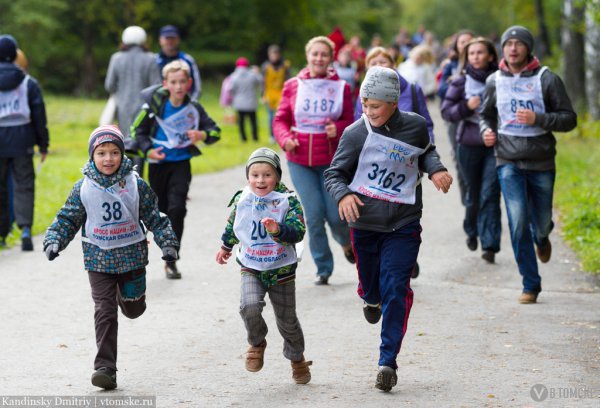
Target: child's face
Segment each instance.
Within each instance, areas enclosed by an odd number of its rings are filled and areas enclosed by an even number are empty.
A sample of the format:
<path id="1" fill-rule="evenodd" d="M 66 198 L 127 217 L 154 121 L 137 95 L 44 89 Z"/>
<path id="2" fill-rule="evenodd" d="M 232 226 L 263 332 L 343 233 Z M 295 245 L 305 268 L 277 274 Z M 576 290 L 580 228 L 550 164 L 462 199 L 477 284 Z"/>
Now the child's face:
<path id="1" fill-rule="evenodd" d="M 188 77 L 187 73 L 182 70 L 177 71 L 168 73 L 166 77 L 163 82 L 163 86 L 168 90 L 170 94 L 169 97 L 170 101 L 173 105 L 178 106 L 183 102 L 186 95 L 192 83 L 192 79 Z"/>
<path id="2" fill-rule="evenodd" d="M 107 176 L 113 175 L 119 168 L 122 160 L 122 155 L 118 146 L 113 143 L 103 143 L 96 148 L 93 153 L 93 161 L 98 171 Z"/>
<path id="3" fill-rule="evenodd" d="M 263 197 L 273 191 L 279 179 L 277 172 L 270 164 L 264 163 L 255 163 L 250 166 L 248 176 L 248 182 L 250 187 L 255 194 L 260 197 Z"/>
<path id="4" fill-rule="evenodd" d="M 380 127 L 384 125 L 389 119 L 393 115 L 397 108 L 397 103 L 386 102 L 384 101 L 370 98 L 368 99 L 362 99 L 362 106 L 363 112 L 367 117 L 371 125 L 376 127 Z"/>

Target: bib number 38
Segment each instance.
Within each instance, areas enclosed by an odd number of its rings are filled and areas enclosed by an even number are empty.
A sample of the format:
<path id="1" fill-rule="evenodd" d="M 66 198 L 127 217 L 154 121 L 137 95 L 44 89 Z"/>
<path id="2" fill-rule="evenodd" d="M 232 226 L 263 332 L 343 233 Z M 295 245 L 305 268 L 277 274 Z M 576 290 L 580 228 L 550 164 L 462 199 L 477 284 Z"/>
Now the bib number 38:
<path id="1" fill-rule="evenodd" d="M 103 220 L 107 222 L 113 220 L 117 221 L 121 219 L 123 214 L 122 215 L 121 202 L 116 201 L 111 204 L 109 202 L 105 202 L 101 205 L 104 210 L 104 214 L 102 217 Z"/>

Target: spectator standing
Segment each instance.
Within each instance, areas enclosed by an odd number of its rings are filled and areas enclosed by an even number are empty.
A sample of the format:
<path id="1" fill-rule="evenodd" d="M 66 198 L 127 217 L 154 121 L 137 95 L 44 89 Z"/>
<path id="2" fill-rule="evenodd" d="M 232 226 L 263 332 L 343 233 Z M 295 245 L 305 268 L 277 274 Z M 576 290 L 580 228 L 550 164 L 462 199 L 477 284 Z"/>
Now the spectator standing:
<path id="1" fill-rule="evenodd" d="M 236 60 L 236 68 L 230 78 L 231 84 L 232 106 L 237 112 L 238 125 L 241 138 L 243 142 L 247 141 L 245 126 L 246 118 L 249 118 L 251 126 L 253 140 L 258 142 L 258 132 L 256 112 L 258 105 L 258 93 L 262 86 L 263 80 L 258 67 L 249 68 L 249 61 L 245 57 L 241 57 Z"/>
<path id="2" fill-rule="evenodd" d="M 273 143 L 275 140 L 272 124 L 281 96 L 284 83 L 290 77 L 289 62 L 283 59 L 280 47 L 274 44 L 268 47 L 268 60 L 263 63 L 261 67 L 264 83 L 263 100 L 267 109 L 271 140 Z"/>

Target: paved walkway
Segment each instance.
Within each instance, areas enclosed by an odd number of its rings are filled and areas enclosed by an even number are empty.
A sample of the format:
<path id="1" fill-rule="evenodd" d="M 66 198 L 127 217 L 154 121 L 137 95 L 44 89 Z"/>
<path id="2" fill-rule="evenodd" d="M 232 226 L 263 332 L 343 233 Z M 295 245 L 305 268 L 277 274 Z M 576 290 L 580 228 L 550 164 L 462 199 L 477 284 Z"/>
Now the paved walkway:
<path id="1" fill-rule="evenodd" d="M 317 287 L 313 284 L 315 268 L 308 254 L 299 266 L 297 285 L 298 312 L 306 336 L 306 358 L 314 360 L 312 383 L 301 387 L 292 383 L 290 365 L 281 355 L 282 343 L 269 305 L 265 312 L 270 329 L 264 370 L 256 374 L 244 371 L 245 329 L 237 312 L 239 299 L 239 273 L 234 261 L 222 268 L 214 261 L 231 194 L 246 181 L 242 167 L 193 178 L 180 268 L 184 275 L 182 281 L 166 281 L 158 249 L 153 244 L 148 272 L 148 309 L 142 317 L 133 321 L 120 316 L 118 390 L 108 393 L 96 390 L 89 382 L 95 350 L 92 302 L 78 239 L 51 264 L 40 250 L 42 237 L 35 237 L 36 253 L 23 253 L 17 248 L 1 252 L 0 269 L 4 281 L 0 289 L 0 395 L 73 395 L 102 396 L 155 395 L 159 407 L 266 407 L 295 406 L 320 407 L 524 407 L 548 406 L 600 407 L 600 284 L 580 269 L 576 256 L 565 246 L 558 231 L 552 235 L 553 251 L 551 263 L 541 265 L 544 289 L 537 305 L 519 305 L 520 282 L 505 225 L 502 246 L 495 265 L 486 265 L 477 253 L 467 251 L 462 230 L 462 211 L 456 187 L 447 195 L 437 192 L 429 181 L 424 181 L 423 243 L 420 254 L 421 276 L 413 282 L 415 301 L 399 361 L 399 385 L 389 394 L 373 389 L 378 357 L 379 327 L 365 323 L 356 289 L 356 270 L 346 262 L 339 247 L 335 252 L 336 268 L 329 287 Z M 439 148 L 447 167 L 452 167 L 442 123 L 435 117 Z"/>

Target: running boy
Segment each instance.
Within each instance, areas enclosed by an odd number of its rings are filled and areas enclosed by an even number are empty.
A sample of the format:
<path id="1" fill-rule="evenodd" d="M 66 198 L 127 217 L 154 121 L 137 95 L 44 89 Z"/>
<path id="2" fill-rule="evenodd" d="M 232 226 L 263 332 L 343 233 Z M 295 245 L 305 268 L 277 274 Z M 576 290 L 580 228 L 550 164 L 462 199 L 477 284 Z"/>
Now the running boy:
<path id="1" fill-rule="evenodd" d="M 201 141 L 209 145 L 220 140 L 220 129 L 199 103 L 190 99 L 188 91 L 192 83 L 189 66 L 184 60 L 176 60 L 163 67 L 162 74 L 164 79 L 162 84 L 146 89 L 141 93 L 145 102 L 131 128 L 132 138 L 137 140 L 139 147 L 149 161 L 149 182 L 158 197 L 158 204 L 160 211 L 167 214 L 179 241 L 181 243 L 186 212 L 186 201 L 191 180 L 191 172 L 190 159 L 201 154 L 195 144 Z M 180 279 L 181 275 L 174 260 L 165 262 L 165 271 L 168 279 Z"/>
<path id="2" fill-rule="evenodd" d="M 133 170 L 133 162 L 124 155 L 124 141 L 120 130 L 115 126 L 101 126 L 93 131 L 89 140 L 89 151 L 90 159 L 83 168 L 84 177 L 76 182 L 66 202 L 47 231 L 44 241 L 44 251 L 51 262 L 67 247 L 81 226 L 85 268 L 88 272 L 95 308 L 94 316 L 97 348 L 93 374 L 91 380 L 93 385 L 105 389 L 117 388 L 116 375 L 118 320 L 118 304 L 125 316 L 134 320 L 145 312 L 146 266 L 148 262 L 148 246 L 145 235 L 145 227 L 153 232 L 154 240 L 162 250 L 164 260 L 176 260 L 179 244 L 168 218 L 159 212 L 156 196 L 150 188 Z"/>
<path id="3" fill-rule="evenodd" d="M 282 170 L 279 157 L 272 149 L 260 148 L 252 153 L 246 165 L 248 186 L 234 196 L 229 204 L 234 206 L 228 219 L 225 231 L 222 236 L 223 243 L 216 256 L 218 264 L 226 264 L 231 255 L 233 246 L 240 243 L 236 259 L 241 266 L 241 295 L 240 314 L 245 324 L 250 346 L 247 352 L 245 366 L 248 371 L 257 372 L 263 367 L 266 343 L 267 326 L 261 314 L 265 305 L 264 296 L 268 293 L 275 312 L 277 326 L 284 340 L 283 355 L 291 361 L 293 379 L 298 384 L 307 384 L 311 378 L 309 366 L 313 363 L 304 359 L 304 336 L 296 314 L 295 283 L 295 273 L 297 266 L 297 258 L 294 244 L 301 241 L 306 229 L 301 206 L 298 199 L 281 181 Z"/>
<path id="4" fill-rule="evenodd" d="M 375 388 L 389 392 L 397 382 L 397 356 L 404 336 L 413 298 L 410 282 L 411 273 L 416 262 L 420 244 L 422 205 L 421 171 L 427 172 L 437 189 L 447 193 L 452 180 L 430 140 L 425 120 L 420 115 L 396 110 L 400 87 L 398 76 L 394 70 L 382 67 L 371 67 L 360 89 L 363 117 L 345 130 L 330 167 L 325 173 L 325 186 L 338 204 L 340 217 L 349 223 L 359 278 L 358 293 L 365 303 L 363 311 L 367 322 L 377 324 L 383 313 L 379 365 Z"/>

